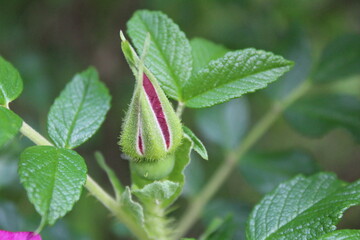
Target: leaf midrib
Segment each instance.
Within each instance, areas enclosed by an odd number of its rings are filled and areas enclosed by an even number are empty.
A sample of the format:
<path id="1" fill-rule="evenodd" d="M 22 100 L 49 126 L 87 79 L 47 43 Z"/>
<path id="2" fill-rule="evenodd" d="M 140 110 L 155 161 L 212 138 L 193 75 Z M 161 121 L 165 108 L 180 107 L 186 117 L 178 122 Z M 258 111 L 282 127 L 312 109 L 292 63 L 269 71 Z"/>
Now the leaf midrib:
<path id="1" fill-rule="evenodd" d="M 51 213 L 50 206 L 51 206 L 54 193 L 55 182 L 56 182 L 59 162 L 59 157 L 60 153 L 55 148 L 51 150 L 55 150 L 56 154 L 56 158 L 54 159 L 55 165 L 55 170 L 53 174 L 52 174 L 50 191 L 51 195 L 48 195 L 49 197 L 48 201 L 46 205 L 46 211 L 43 217 L 46 219 L 46 222 L 49 222 L 49 217 L 50 211 Z"/>
<path id="2" fill-rule="evenodd" d="M 70 139 L 72 135 L 73 130 L 74 130 L 79 113 L 81 110 L 88 92 L 90 84 L 90 79 L 86 78 L 85 80 L 87 81 L 83 81 L 83 79 L 85 78 L 81 77 L 81 82 L 83 82 L 85 87 L 81 99 L 79 106 L 76 111 L 74 117 L 70 126 L 66 141 L 65 142 L 65 148 L 70 148 L 69 143 Z"/>

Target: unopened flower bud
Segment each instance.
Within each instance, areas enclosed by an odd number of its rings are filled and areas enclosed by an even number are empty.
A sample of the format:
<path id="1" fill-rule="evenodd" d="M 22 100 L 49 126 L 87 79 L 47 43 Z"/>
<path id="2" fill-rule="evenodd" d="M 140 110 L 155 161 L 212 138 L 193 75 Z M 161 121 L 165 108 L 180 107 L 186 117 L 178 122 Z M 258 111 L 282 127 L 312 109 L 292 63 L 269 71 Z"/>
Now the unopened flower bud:
<path id="1" fill-rule="evenodd" d="M 171 104 L 158 84 L 154 76 L 146 69 L 139 78 L 136 85 L 133 97 L 131 102 L 122 127 L 122 132 L 120 142 L 123 152 L 139 162 L 146 161 L 157 161 L 164 158 L 171 153 L 180 145 L 183 134 L 180 120 L 177 116 Z"/>

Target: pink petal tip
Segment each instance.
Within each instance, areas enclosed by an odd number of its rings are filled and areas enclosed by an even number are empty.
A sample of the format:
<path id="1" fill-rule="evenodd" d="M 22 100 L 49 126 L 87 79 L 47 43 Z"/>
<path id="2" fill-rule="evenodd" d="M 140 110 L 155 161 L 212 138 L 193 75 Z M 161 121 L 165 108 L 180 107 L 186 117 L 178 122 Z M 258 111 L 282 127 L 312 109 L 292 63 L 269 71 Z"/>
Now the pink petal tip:
<path id="1" fill-rule="evenodd" d="M 0 240 L 42 240 L 40 235 L 33 232 L 11 232 L 3 230 L 0 230 Z"/>

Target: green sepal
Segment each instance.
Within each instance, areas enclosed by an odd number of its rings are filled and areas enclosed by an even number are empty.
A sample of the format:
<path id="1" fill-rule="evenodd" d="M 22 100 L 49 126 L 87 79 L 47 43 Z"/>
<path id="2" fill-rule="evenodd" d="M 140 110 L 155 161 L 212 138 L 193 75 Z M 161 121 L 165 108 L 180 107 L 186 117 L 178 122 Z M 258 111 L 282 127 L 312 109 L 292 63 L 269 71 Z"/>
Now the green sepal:
<path id="1" fill-rule="evenodd" d="M 136 174 L 145 179 L 150 180 L 159 180 L 164 178 L 169 175 L 172 171 L 174 167 L 175 163 L 175 157 L 174 153 L 172 153 L 161 159 L 156 161 L 139 161 L 141 162 L 132 161 L 132 169 L 135 170 Z"/>

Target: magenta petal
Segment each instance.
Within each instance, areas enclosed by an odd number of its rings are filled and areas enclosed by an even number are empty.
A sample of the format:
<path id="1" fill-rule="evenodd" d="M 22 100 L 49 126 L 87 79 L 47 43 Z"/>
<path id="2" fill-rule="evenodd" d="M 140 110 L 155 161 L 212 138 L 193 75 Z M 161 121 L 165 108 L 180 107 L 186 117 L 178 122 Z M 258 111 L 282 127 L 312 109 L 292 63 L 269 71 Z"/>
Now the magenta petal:
<path id="1" fill-rule="evenodd" d="M 32 232 L 12 232 L 1 230 L 0 231 L 0 240 L 42 240 L 40 235 Z"/>

